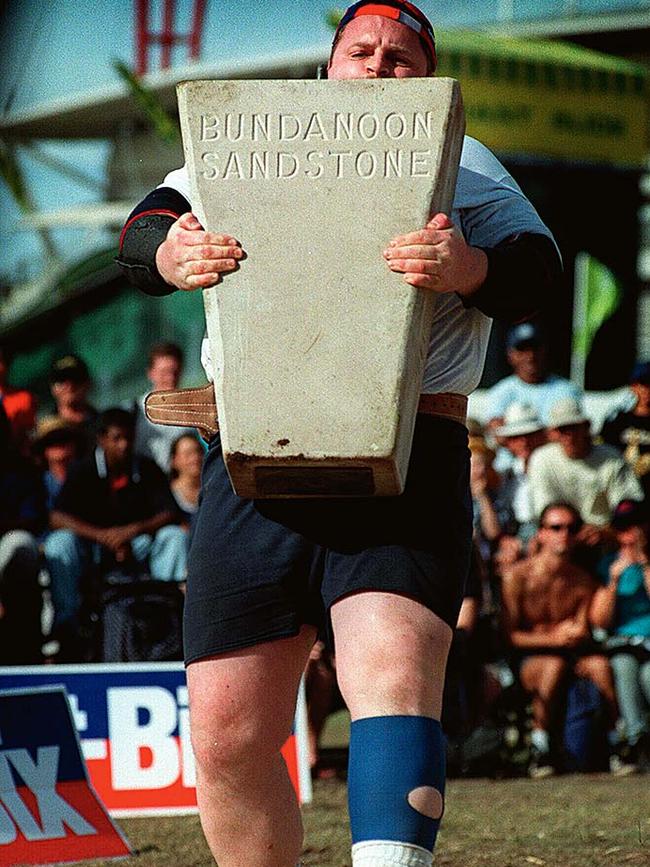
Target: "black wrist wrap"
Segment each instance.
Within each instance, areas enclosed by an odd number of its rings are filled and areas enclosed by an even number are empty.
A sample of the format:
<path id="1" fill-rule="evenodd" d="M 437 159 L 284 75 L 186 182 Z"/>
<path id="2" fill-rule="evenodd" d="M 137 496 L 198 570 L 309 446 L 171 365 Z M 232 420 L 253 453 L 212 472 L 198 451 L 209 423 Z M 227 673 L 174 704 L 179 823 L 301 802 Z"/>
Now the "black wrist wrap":
<path id="1" fill-rule="evenodd" d="M 173 189 L 163 187 L 155 190 L 146 197 L 131 213 L 122 231 L 119 253 L 115 260 L 129 281 L 138 288 L 150 295 L 163 296 L 174 292 L 175 288 L 164 281 L 157 269 L 155 260 L 157 249 L 166 238 L 170 227 L 182 213 L 190 212 L 190 205 L 182 195 Z"/>

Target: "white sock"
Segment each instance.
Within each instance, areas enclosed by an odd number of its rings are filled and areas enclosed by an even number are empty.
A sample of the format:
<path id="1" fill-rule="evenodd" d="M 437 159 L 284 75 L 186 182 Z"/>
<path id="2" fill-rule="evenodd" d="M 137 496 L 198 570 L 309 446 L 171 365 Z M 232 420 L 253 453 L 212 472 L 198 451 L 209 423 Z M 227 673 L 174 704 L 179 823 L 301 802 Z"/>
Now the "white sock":
<path id="1" fill-rule="evenodd" d="M 549 735 L 547 731 L 542 729 L 534 728 L 531 732 L 531 744 L 541 753 L 549 753 Z"/>
<path id="2" fill-rule="evenodd" d="M 432 853 L 425 849 L 412 844 L 389 841 L 366 841 L 352 845 L 352 867 L 432 867 L 433 857 Z"/>

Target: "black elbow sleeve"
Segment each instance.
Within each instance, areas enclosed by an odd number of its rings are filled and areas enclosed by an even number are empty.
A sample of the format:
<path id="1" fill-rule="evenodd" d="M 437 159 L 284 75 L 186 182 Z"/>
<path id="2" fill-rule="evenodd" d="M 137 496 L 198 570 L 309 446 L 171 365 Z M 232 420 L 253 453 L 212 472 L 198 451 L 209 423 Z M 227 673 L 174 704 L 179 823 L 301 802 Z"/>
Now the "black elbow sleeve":
<path id="1" fill-rule="evenodd" d="M 182 195 L 172 188 L 161 187 L 149 194 L 130 214 L 122 231 L 120 239 L 119 253 L 115 260 L 128 280 L 138 288 L 150 295 L 159 296 L 168 295 L 175 291 L 175 287 L 166 283 L 159 273 L 155 261 L 157 249 L 165 239 L 170 227 L 180 215 L 191 210 L 190 205 Z"/>
<path id="2" fill-rule="evenodd" d="M 555 244 L 545 235 L 531 233 L 520 235 L 493 248 L 482 248 L 488 259 L 488 272 L 486 280 L 476 292 L 462 301 L 466 307 L 475 307 L 492 318 L 513 322 L 528 318 L 551 306 L 560 293 L 562 285 L 562 263 Z"/>

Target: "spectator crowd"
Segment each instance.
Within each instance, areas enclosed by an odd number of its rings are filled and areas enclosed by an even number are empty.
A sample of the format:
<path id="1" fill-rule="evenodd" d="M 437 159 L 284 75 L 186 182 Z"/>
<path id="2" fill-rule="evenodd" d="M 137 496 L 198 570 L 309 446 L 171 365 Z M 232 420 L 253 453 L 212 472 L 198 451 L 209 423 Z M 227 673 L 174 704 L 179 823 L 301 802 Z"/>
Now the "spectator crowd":
<path id="1" fill-rule="evenodd" d="M 650 483 L 650 362 L 639 362 L 630 373 L 630 405 L 608 417 L 600 430 L 592 430 L 580 388 L 547 370 L 543 332 L 529 321 L 509 329 L 506 352 L 513 372 L 485 393 L 483 418 L 468 420 L 474 524 L 474 557 L 448 663 L 443 715 L 451 773 L 527 773 L 534 778 L 574 770 L 606 770 L 620 775 L 649 769 L 650 761 L 650 567 L 648 494 Z M 53 362 L 49 382 L 54 411 L 43 415 L 30 391 L 10 386 L 10 358 L 0 346 L 0 665 L 180 658 L 182 605 L 188 547 L 198 503 L 204 444 L 190 429 L 154 426 L 144 416 L 144 396 L 122 405 L 96 409 L 89 401 L 93 384 L 85 361 L 72 353 Z M 342 706 L 336 683 L 336 657 L 324 633 L 315 647 L 306 673 L 313 773 L 333 773 L 319 747 L 319 736 L 328 714 Z M 182 378 L 183 352 L 173 343 L 159 343 L 151 348 L 146 373 L 152 390 L 174 389 Z"/>

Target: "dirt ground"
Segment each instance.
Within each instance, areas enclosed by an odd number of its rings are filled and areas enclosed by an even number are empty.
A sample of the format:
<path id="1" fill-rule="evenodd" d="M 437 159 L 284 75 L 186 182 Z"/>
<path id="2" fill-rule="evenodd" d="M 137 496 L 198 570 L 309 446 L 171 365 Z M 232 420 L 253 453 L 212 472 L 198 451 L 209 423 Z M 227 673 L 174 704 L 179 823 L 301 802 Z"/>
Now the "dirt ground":
<path id="1" fill-rule="evenodd" d="M 576 775 L 533 781 L 527 779 L 489 780 L 451 780 L 448 785 L 446 810 L 433 864 L 448 867 L 619 867 L 650 867 L 650 775 L 614 779 L 608 775 L 584 776 Z M 137 855 L 123 862 L 85 862 L 100 867 L 121 863 L 135 867 L 209 867 L 214 863 L 208 851 L 196 816 L 171 818 L 119 820 Z M 345 804 L 346 788 L 342 779 L 315 781 L 313 803 L 303 808 L 306 832 L 304 867 L 350 867 L 349 844 Z"/>

